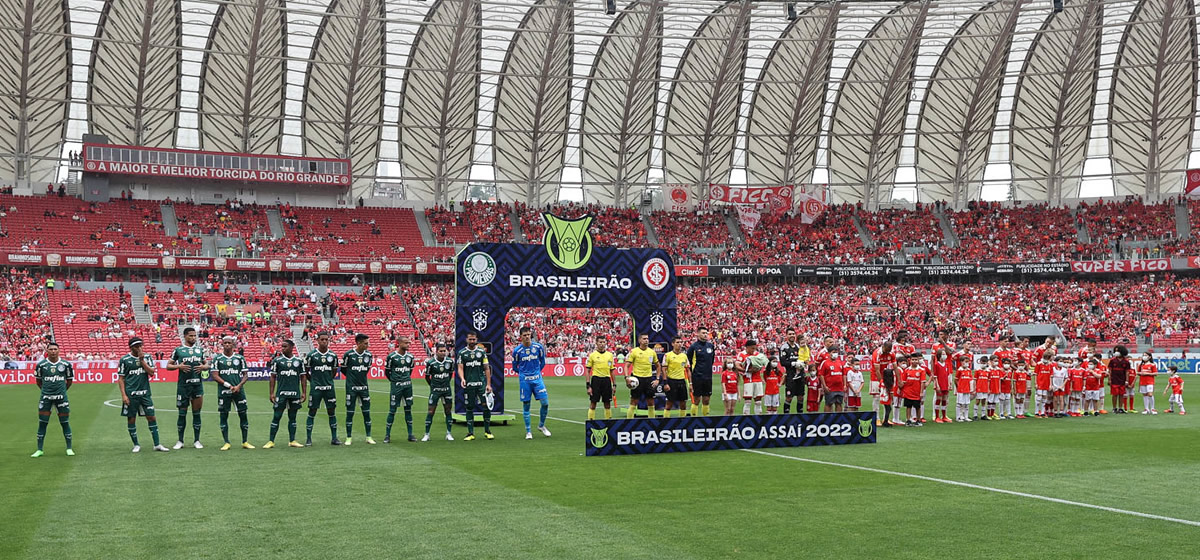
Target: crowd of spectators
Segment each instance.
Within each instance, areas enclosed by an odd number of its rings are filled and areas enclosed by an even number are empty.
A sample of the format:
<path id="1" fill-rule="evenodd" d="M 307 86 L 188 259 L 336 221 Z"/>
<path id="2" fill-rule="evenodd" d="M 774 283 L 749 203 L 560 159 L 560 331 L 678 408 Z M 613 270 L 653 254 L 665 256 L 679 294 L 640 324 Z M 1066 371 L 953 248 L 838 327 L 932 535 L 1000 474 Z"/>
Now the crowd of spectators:
<path id="1" fill-rule="evenodd" d="M 760 264 L 771 263 L 794 264 L 862 263 L 872 261 L 885 253 L 879 249 L 866 249 L 852 219 L 857 210 L 853 204 L 830 205 L 812 224 L 804 224 L 800 214 L 790 212 L 782 215 L 763 215 L 762 220 L 752 234 L 746 236 L 746 246 L 728 248 L 724 255 L 724 260 L 737 264 Z"/>
<path id="2" fill-rule="evenodd" d="M 915 247 L 934 249 L 943 245 L 944 238 L 940 225 L 930 206 L 917 203 L 914 209 L 899 208 L 883 209 L 872 212 L 859 212 L 858 217 L 876 245 L 884 250 L 898 254 L 906 247 Z"/>
<path id="3" fill-rule="evenodd" d="M 463 203 L 463 213 L 467 215 L 471 226 L 477 240 L 483 242 L 501 243 L 515 241 L 512 226 L 512 207 L 503 203 L 495 203 L 468 201 Z"/>
<path id="4" fill-rule="evenodd" d="M 177 202 L 173 204 L 180 234 L 205 235 L 220 235 L 250 240 L 260 237 L 270 237 L 271 233 L 266 214 L 266 208 L 253 204 L 246 204 L 236 199 L 226 201 L 218 205 L 203 205 L 186 202 Z"/>
<path id="5" fill-rule="evenodd" d="M 673 257 L 684 261 L 695 258 L 696 253 L 693 249 L 718 248 L 723 250 L 731 246 L 729 227 L 726 223 L 724 214 L 714 211 L 700 211 L 692 214 L 664 211 L 654 211 L 651 215 L 651 220 L 659 241 L 659 246 L 670 253 Z"/>
<path id="6" fill-rule="evenodd" d="M 76 198 L 0 195 L 0 249 L 15 251 L 88 251 L 118 254 L 150 254 L 154 255 L 191 254 L 200 248 L 197 240 L 186 238 L 171 238 L 165 235 L 158 205 L 152 202 L 123 199 L 106 202 L 85 202 Z"/>
<path id="7" fill-rule="evenodd" d="M 1102 200 L 1092 203 L 1081 203 L 1077 210 L 1078 219 L 1085 225 L 1093 242 L 1106 245 L 1116 242 L 1129 241 L 1158 240 L 1174 238 L 1176 234 L 1173 203 L 1167 202 L 1149 205 L 1134 197 L 1128 197 L 1123 200 Z"/>
<path id="8" fill-rule="evenodd" d="M 517 209 L 519 213 L 522 230 L 528 242 L 537 244 L 542 242 L 546 228 L 542 213 L 548 211 L 559 217 L 571 219 L 590 214 L 595 217 L 589 228 L 595 245 L 622 248 L 647 247 L 648 243 L 645 227 L 642 221 L 640 212 L 634 208 L 619 208 L 605 207 L 593 204 L 582 204 L 570 203 L 553 205 L 545 209 L 533 207 L 517 203 Z"/>
<path id="9" fill-rule="evenodd" d="M 0 275 L 0 290 L 3 294 L 4 304 L 0 310 L 0 356 L 4 361 L 15 360 L 37 360 L 42 356 L 50 331 L 51 319 L 45 291 L 41 279 L 31 275 L 29 271 L 24 269 L 10 268 L 5 275 Z"/>
<path id="10" fill-rule="evenodd" d="M 971 202 L 966 210 L 947 213 L 960 242 L 957 248 L 943 248 L 940 254 L 948 262 L 1061 262 L 1080 258 L 1089 255 L 1088 246 L 1079 242 L 1077 224 L 1068 209 L 1041 204 L 1004 206 L 996 202 Z"/>
<path id="11" fill-rule="evenodd" d="M 469 215 L 464 211 L 455 211 L 439 205 L 425 210 L 425 215 L 435 239 L 441 244 L 466 244 L 474 241 L 475 235 L 470 223 Z"/>

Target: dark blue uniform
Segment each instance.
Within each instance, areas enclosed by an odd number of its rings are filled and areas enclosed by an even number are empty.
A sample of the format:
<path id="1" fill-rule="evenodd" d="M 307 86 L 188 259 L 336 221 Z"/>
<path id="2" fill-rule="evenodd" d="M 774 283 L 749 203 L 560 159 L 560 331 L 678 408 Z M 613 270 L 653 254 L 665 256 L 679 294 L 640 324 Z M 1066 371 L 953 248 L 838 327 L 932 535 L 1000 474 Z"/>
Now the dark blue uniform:
<path id="1" fill-rule="evenodd" d="M 715 348 L 711 341 L 703 342 L 696 340 L 685 352 L 692 369 L 692 388 L 694 397 L 712 396 L 713 367 L 715 358 Z"/>

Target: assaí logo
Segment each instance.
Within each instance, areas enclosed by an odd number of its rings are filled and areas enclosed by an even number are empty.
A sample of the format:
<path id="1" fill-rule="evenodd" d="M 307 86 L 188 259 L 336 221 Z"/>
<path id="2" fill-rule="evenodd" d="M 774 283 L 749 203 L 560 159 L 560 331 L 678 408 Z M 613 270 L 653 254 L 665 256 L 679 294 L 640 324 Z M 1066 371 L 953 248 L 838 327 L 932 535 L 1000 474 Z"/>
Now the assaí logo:
<path id="1" fill-rule="evenodd" d="M 574 219 L 566 219 L 544 212 L 543 217 L 547 225 L 543 241 L 548 256 L 554 266 L 566 271 L 575 271 L 584 267 L 591 258 L 594 246 L 589 228 L 594 218 L 591 214 Z"/>

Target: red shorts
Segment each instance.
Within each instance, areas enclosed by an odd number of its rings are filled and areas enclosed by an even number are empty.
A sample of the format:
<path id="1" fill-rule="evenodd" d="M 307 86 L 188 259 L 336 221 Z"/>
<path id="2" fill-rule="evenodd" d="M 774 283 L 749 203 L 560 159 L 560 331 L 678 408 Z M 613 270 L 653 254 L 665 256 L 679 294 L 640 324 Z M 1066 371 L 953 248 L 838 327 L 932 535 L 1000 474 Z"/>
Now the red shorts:
<path id="1" fill-rule="evenodd" d="M 847 399 L 847 407 L 861 407 L 861 396 L 848 396 Z"/>
<path id="2" fill-rule="evenodd" d="M 1055 390 L 1053 394 L 1055 395 L 1053 396 L 1067 396 L 1069 392 L 1067 389 L 1063 389 L 1059 390 Z"/>
<path id="3" fill-rule="evenodd" d="M 1125 389 L 1126 389 L 1124 385 L 1111 385 L 1110 390 L 1111 394 L 1115 396 L 1120 396 L 1125 394 Z"/>
<path id="4" fill-rule="evenodd" d="M 948 395 L 949 391 L 948 389 L 942 390 L 944 389 L 935 389 L 935 395 L 939 397 L 944 397 Z"/>

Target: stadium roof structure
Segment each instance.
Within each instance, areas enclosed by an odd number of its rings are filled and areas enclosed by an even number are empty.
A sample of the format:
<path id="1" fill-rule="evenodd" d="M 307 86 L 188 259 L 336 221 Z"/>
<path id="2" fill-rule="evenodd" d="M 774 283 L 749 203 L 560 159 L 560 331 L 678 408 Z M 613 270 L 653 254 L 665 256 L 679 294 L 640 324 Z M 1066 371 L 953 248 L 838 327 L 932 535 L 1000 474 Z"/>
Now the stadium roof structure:
<path id="1" fill-rule="evenodd" d="M 684 183 L 703 197 L 710 182 L 737 185 L 826 184 L 833 201 L 865 201 L 870 208 L 899 201 L 1048 200 L 1135 194 L 1154 200 L 1182 191 L 1185 169 L 1200 164 L 1196 6 L 1192 0 L 1066 0 L 1060 12 L 1047 0 L 995 0 L 765 2 L 701 0 L 639 0 L 616 2 L 610 15 L 603 0 L 8 0 L 0 22 L 5 53 L 1 58 L 0 182 L 41 183 L 66 176 L 65 160 L 85 133 L 105 134 L 115 143 L 239 152 L 351 158 L 355 192 L 440 201 L 465 199 L 473 186 L 484 186 L 499 199 L 541 204 L 567 199 L 623 205 L 637 201 L 645 188 Z"/>

